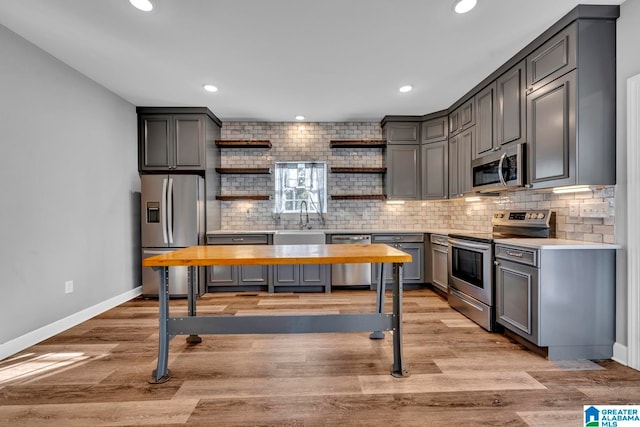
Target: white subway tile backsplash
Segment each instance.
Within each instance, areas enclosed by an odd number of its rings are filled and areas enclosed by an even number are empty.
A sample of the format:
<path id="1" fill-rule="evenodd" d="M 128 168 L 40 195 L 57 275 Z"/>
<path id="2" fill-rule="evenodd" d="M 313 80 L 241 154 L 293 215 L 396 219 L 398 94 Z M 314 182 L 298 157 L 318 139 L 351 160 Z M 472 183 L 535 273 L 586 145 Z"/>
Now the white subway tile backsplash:
<path id="1" fill-rule="evenodd" d="M 606 187 L 592 192 L 569 194 L 557 194 L 525 190 L 506 192 L 497 197 L 484 199 L 480 202 L 468 203 L 463 200 L 439 201 L 406 201 L 404 205 L 388 205 L 382 201 L 360 200 L 341 201 L 328 200 L 325 228 L 362 230 L 383 229 L 396 230 L 401 229 L 416 230 L 449 228 L 484 232 L 491 231 L 491 216 L 498 209 L 550 209 L 556 213 L 556 237 L 571 239 L 610 243 L 614 243 L 614 209 L 615 187 Z M 272 149 L 222 149 L 221 167 L 273 167 L 275 161 L 311 160 L 326 161 L 329 167 L 383 167 L 385 163 L 385 150 L 368 148 L 348 148 L 330 149 L 329 144 L 331 139 L 382 139 L 380 123 L 359 122 L 343 123 L 326 122 L 320 123 L 258 122 L 223 122 L 222 139 L 269 139 L 272 144 Z M 273 212 L 273 200 L 265 201 L 243 201 L 221 202 L 222 228 L 230 230 L 297 228 L 298 218 L 277 218 Z M 384 194 L 384 175 L 328 173 L 328 194 Z M 221 194 L 264 194 L 273 195 L 273 175 L 221 175 Z M 607 201 L 611 207 L 611 216 L 606 218 L 569 217 L 569 203 L 586 203 L 594 201 Z M 317 217 L 311 216 L 312 227 L 322 227 Z"/>

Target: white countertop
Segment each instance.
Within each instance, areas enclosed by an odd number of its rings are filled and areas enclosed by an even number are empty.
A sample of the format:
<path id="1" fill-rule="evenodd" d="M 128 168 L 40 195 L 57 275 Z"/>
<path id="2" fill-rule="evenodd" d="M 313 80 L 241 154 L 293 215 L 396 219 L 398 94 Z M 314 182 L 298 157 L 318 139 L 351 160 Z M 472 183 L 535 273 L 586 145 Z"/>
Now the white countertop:
<path id="1" fill-rule="evenodd" d="M 326 229 L 314 228 L 309 231 L 321 231 L 327 234 L 375 234 L 398 233 L 408 234 L 413 233 L 425 234 L 423 233 L 447 235 L 451 233 L 460 232 L 460 230 L 442 229 L 366 229 L 362 230 L 350 229 Z M 272 229 L 268 230 L 250 230 L 245 229 L 241 230 L 211 230 L 207 231 L 206 235 L 248 234 L 272 234 L 279 230 Z M 300 231 L 297 229 L 291 229 L 285 231 Z"/>
<path id="2" fill-rule="evenodd" d="M 569 250 L 573 249 L 584 250 L 591 249 L 610 250 L 621 249 L 622 245 L 582 241 L 550 238 L 512 238 L 510 239 L 495 239 L 495 244 L 504 244 L 534 249 L 553 250 Z"/>

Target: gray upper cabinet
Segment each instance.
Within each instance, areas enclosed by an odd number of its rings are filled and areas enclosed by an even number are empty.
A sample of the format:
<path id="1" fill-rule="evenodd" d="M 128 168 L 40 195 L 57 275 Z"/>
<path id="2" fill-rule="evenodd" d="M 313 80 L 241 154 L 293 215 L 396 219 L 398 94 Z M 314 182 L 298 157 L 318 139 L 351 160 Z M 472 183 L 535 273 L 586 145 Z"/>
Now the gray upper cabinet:
<path id="1" fill-rule="evenodd" d="M 461 105 L 455 110 L 449 114 L 449 135 L 455 135 L 462 131 L 467 129 L 475 124 L 475 112 L 474 99 L 472 98 Z"/>
<path id="2" fill-rule="evenodd" d="M 383 135 L 387 142 L 387 144 L 420 144 L 419 135 L 419 123 L 411 122 L 402 122 L 398 123 L 388 123 L 383 126 Z"/>
<path id="3" fill-rule="evenodd" d="M 162 172 L 183 171 L 204 172 L 206 168 L 206 146 L 207 136 L 211 129 L 219 129 L 222 123 L 205 108 L 188 108 L 138 107 L 139 157 L 139 170 L 146 172 Z"/>
<path id="4" fill-rule="evenodd" d="M 445 116 L 442 117 L 428 120 L 422 123 L 421 130 L 421 143 L 432 143 L 447 140 L 448 136 L 448 118 Z"/>
<path id="5" fill-rule="evenodd" d="M 449 191 L 449 198 L 455 198 L 462 197 L 467 193 L 471 192 L 472 188 L 471 173 L 471 163 L 474 134 L 474 129 L 473 127 L 449 139 L 448 150 L 448 173 L 449 181 L 448 185 Z"/>
<path id="6" fill-rule="evenodd" d="M 576 140 L 575 127 L 573 122 L 575 115 L 576 80 L 575 71 L 545 86 L 527 96 L 528 126 L 528 135 L 529 183 L 533 186 L 547 186 L 552 187 L 572 184 L 571 171 L 575 164 L 575 148 Z"/>
<path id="7" fill-rule="evenodd" d="M 497 109 L 496 134 L 498 147 L 525 142 L 526 117 L 525 78 L 525 60 L 521 62 L 496 79 Z"/>
<path id="8" fill-rule="evenodd" d="M 204 120 L 200 115 L 140 115 L 140 122 L 141 132 L 140 139 L 141 151 L 140 170 L 150 171 L 155 170 L 205 170 Z"/>
<path id="9" fill-rule="evenodd" d="M 612 185 L 616 183 L 615 110 L 616 101 L 615 40 L 615 21 L 585 19 L 576 21 L 544 44 L 527 58 L 528 83 L 533 83 L 532 90 L 527 92 L 527 143 L 529 186 L 535 188 L 549 188 L 571 185 Z M 550 65 L 551 60 L 546 61 L 544 67 L 540 66 L 544 52 L 548 52 L 549 58 L 555 58 L 555 66 Z M 539 67 L 530 72 L 529 65 Z"/>
<path id="10" fill-rule="evenodd" d="M 421 199 L 420 184 L 420 145 L 413 145 L 406 144 L 402 145 L 391 145 L 387 147 L 387 169 L 385 186 L 388 199 L 409 200 Z"/>
<path id="11" fill-rule="evenodd" d="M 448 195 L 448 140 L 421 145 L 421 178 L 422 200 L 431 200 L 446 199 Z"/>
<path id="12" fill-rule="evenodd" d="M 547 41 L 529 55 L 526 60 L 527 78 L 527 82 L 528 92 L 531 92 L 563 75 L 577 67 L 577 32 L 578 22 L 574 22 L 565 29 Z M 615 44 L 613 48 L 615 51 Z"/>
<path id="13" fill-rule="evenodd" d="M 496 104 L 496 84 L 492 83 L 484 89 L 479 92 L 475 95 L 476 122 L 475 129 L 476 134 L 474 148 L 474 158 L 480 157 L 485 154 L 499 149 L 497 142 L 497 135 L 496 131 L 497 127 L 496 121 L 497 117 Z"/>

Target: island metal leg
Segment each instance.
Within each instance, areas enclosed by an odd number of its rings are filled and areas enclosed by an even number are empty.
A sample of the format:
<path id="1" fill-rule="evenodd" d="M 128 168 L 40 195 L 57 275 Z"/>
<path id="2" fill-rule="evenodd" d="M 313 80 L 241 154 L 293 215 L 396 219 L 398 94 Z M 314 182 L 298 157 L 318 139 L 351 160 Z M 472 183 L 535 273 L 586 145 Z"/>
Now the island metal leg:
<path id="1" fill-rule="evenodd" d="M 200 280 L 196 272 L 198 267 L 190 266 L 189 268 L 188 291 L 188 316 L 192 317 L 196 316 L 196 304 L 198 284 L 196 279 Z M 202 338 L 198 335 L 192 334 L 185 339 L 188 344 L 198 344 L 202 342 Z"/>
<path id="2" fill-rule="evenodd" d="M 154 384 L 161 383 L 168 381 L 170 377 L 170 373 L 168 369 L 168 363 L 169 343 L 170 339 L 168 331 L 169 303 L 168 271 L 168 267 L 159 267 L 160 281 L 160 286 L 158 291 L 159 303 L 159 344 L 157 368 L 152 372 L 152 376 L 149 382 Z"/>
<path id="3" fill-rule="evenodd" d="M 378 269 L 377 285 L 376 294 L 376 313 L 381 314 L 384 312 L 385 281 L 384 280 L 385 264 L 380 262 L 380 266 Z M 383 339 L 386 337 L 382 331 L 375 331 L 370 334 L 370 339 Z"/>
<path id="4" fill-rule="evenodd" d="M 408 377 L 410 374 L 404 365 L 402 343 L 402 274 L 403 264 L 399 263 L 394 263 L 393 266 L 393 346 L 394 360 L 391 375 L 398 378 L 401 377 Z"/>

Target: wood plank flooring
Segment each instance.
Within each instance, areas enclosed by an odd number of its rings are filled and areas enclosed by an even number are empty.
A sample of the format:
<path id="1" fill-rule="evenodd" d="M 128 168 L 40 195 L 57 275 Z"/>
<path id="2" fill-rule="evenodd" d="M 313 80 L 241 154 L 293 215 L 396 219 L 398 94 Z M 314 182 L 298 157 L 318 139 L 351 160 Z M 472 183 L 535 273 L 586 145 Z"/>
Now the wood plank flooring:
<path id="1" fill-rule="evenodd" d="M 472 426 L 581 426 L 584 404 L 640 404 L 640 373 L 611 361 L 556 363 L 544 359 L 501 334 L 490 334 L 450 308 L 444 299 L 427 289 L 404 292 L 404 355 L 412 376 L 398 380 L 389 375 L 393 355 L 389 334 L 385 340 L 370 340 L 367 333 L 279 335 L 204 335 L 201 345 L 187 345 L 182 335 L 171 340 L 169 366 L 173 376 L 169 382 L 157 385 L 147 383 L 157 358 L 157 300 L 135 299 L 0 362 L 0 426 L 272 426 Z M 329 294 L 206 294 L 198 303 L 199 315 L 237 314 L 342 313 L 373 312 L 376 293 L 367 291 L 340 291 Z M 171 300 L 172 315 L 186 314 L 186 300 Z"/>

